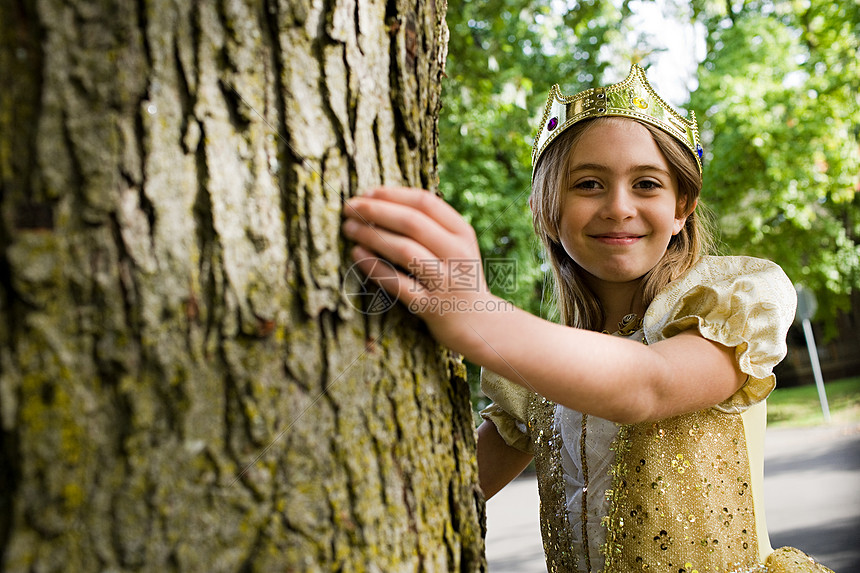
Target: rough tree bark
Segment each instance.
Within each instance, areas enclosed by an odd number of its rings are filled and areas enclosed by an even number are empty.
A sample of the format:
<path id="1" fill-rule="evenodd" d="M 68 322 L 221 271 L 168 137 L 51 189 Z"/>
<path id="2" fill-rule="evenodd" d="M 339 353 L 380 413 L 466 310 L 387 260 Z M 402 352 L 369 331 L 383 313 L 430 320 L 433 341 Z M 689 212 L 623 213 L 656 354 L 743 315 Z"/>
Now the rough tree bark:
<path id="1" fill-rule="evenodd" d="M 482 499 L 476 487 L 473 426 L 462 366 L 434 343 L 420 323 L 399 306 L 379 314 L 356 310 L 348 293 L 359 292 L 339 230 L 342 199 L 378 183 L 435 187 L 436 122 L 446 43 L 443 0 L 199 0 L 2 0 L 0 15 L 0 567 L 10 571 L 483 571 Z"/>

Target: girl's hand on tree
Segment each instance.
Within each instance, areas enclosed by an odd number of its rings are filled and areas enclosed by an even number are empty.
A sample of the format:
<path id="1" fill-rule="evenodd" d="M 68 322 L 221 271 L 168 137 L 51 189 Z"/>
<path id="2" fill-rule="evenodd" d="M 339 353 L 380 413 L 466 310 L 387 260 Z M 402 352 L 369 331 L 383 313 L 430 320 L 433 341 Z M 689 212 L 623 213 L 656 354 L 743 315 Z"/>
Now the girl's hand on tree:
<path id="1" fill-rule="evenodd" d="M 392 296 L 398 299 L 427 322 L 437 339 L 457 349 L 450 337 L 456 337 L 458 319 L 493 307 L 496 300 L 490 293 L 485 281 L 475 231 L 453 208 L 440 198 L 424 190 L 404 188 L 377 188 L 347 201 L 344 213 L 343 233 L 356 243 L 351 254 L 360 270 Z"/>

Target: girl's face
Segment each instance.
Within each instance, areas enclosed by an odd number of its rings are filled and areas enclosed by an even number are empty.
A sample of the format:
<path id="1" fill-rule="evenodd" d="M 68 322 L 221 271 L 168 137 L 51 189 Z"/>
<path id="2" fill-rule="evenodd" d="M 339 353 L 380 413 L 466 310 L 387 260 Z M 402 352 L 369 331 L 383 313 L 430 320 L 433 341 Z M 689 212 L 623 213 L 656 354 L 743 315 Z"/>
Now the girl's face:
<path id="1" fill-rule="evenodd" d="M 637 122 L 620 118 L 611 118 L 592 125 L 572 149 L 568 159 L 567 188 L 562 190 L 562 211 L 559 231 L 561 243 L 569 256 L 590 275 L 587 280 L 599 294 L 601 283 L 627 283 L 639 279 L 654 267 L 664 255 L 671 237 L 681 230 L 686 219 L 683 202 L 679 200 L 676 180 L 665 157 L 646 128 Z"/>

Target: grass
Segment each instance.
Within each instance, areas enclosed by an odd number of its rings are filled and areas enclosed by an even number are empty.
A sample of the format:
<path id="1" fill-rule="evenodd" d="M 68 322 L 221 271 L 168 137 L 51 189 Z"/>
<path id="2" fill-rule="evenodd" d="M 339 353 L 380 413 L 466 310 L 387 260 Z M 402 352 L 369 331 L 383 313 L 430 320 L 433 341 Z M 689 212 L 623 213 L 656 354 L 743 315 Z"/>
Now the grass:
<path id="1" fill-rule="evenodd" d="M 787 427 L 810 426 L 824 424 L 824 419 L 815 383 L 797 387 L 775 389 L 767 399 L 767 415 L 768 427 Z M 827 382 L 824 386 L 831 415 L 832 423 L 841 424 L 860 423 L 860 376 Z"/>

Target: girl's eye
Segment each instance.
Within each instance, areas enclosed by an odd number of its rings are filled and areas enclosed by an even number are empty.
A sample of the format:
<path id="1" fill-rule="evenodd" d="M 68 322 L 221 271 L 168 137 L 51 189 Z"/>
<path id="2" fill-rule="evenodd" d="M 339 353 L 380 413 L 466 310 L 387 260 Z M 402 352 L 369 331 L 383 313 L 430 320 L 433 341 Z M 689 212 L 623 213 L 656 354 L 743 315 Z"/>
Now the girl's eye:
<path id="1" fill-rule="evenodd" d="M 661 187 L 660 183 L 656 181 L 650 180 L 642 180 L 644 181 L 637 182 L 634 186 L 634 188 L 650 190 L 657 189 Z"/>
<path id="2" fill-rule="evenodd" d="M 599 182 L 595 180 L 584 180 L 576 183 L 573 187 L 577 189 L 596 189 L 600 188 Z"/>

